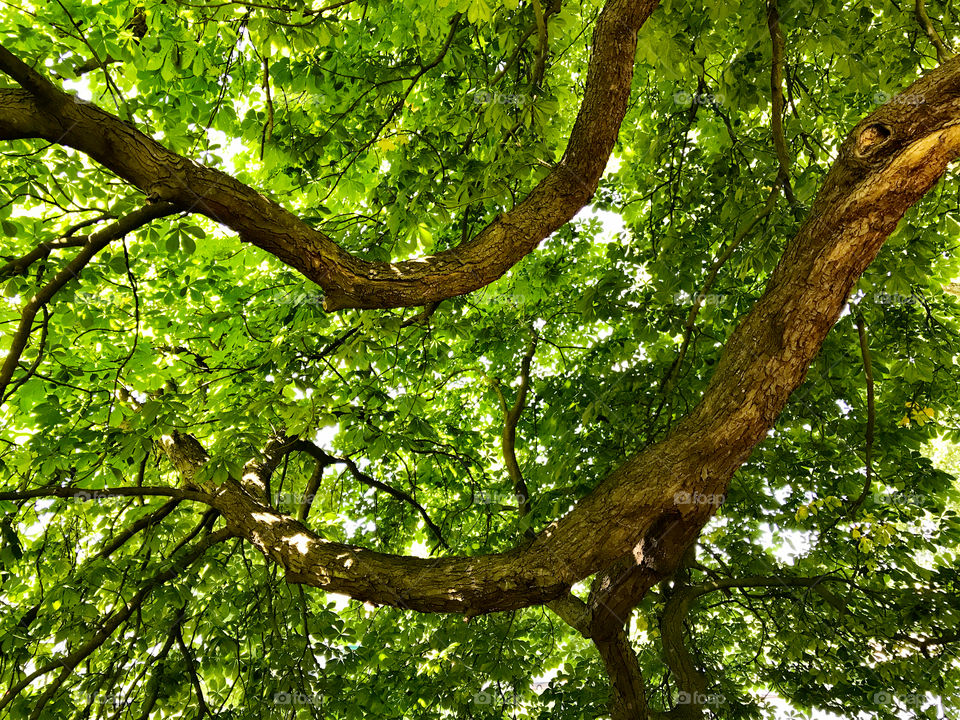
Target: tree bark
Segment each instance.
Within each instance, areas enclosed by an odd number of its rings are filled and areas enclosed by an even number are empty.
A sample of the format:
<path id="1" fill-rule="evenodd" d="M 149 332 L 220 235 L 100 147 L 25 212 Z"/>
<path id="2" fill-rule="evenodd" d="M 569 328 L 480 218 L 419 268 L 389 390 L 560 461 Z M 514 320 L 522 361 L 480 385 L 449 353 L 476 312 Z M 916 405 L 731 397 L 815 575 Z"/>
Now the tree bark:
<path id="1" fill-rule="evenodd" d="M 594 643 L 602 659 L 611 684 L 610 712 L 612 720 L 647 720 L 649 712 L 646 702 L 645 685 L 636 654 L 630 645 L 626 630 L 622 628 L 612 638 L 604 640 L 595 640 Z"/>

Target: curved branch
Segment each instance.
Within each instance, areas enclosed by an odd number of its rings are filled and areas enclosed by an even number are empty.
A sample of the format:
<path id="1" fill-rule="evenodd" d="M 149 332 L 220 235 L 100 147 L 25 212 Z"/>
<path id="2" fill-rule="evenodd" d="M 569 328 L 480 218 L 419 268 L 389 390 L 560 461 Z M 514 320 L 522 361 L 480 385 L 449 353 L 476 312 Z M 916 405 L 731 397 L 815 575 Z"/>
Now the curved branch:
<path id="1" fill-rule="evenodd" d="M 180 624 L 175 625 L 175 636 L 179 649 L 184 660 L 196 694 L 197 702 L 199 708 L 197 718 L 212 716 L 203 694 L 202 684 L 197 672 L 196 663 L 192 653 L 183 638 Z"/>
<path id="2" fill-rule="evenodd" d="M 518 519 L 522 524 L 531 512 L 530 494 L 516 455 L 516 429 L 525 407 L 530 384 L 530 370 L 539 337 L 535 329 L 531 327 L 531 338 L 526 352 L 521 361 L 519 386 L 513 407 L 507 407 L 506 399 L 498 384 L 494 384 L 494 388 L 498 395 L 504 414 L 504 425 L 501 437 L 501 446 L 505 464 L 513 486 L 514 494 L 518 507 Z M 529 538 L 533 536 L 533 530 L 528 525 L 524 532 Z"/>
<path id="3" fill-rule="evenodd" d="M 325 309 L 374 308 L 420 305 L 468 293 L 494 281 L 539 245 L 543 239 L 569 221 L 593 196 L 616 140 L 629 100 L 638 30 L 658 4 L 657 0 L 608 0 L 596 23 L 584 97 L 563 158 L 520 204 L 499 216 L 470 241 L 428 257 L 394 263 L 371 262 L 352 256 L 325 234 L 313 229 L 287 210 L 232 177 L 184 158 L 98 107 L 67 95 L 4 49 L 0 55 L 0 69 L 18 81 L 25 90 L 0 90 L 0 140 L 40 138 L 81 151 L 154 199 L 168 201 L 184 212 L 198 212 L 236 231 L 242 240 L 266 250 L 325 289 Z"/>
<path id="4" fill-rule="evenodd" d="M 785 196 L 795 213 L 799 212 L 797 202 L 794 196 L 790 179 L 790 169 L 791 161 L 784 134 L 783 119 L 785 103 L 783 91 L 783 73 L 785 41 L 779 20 L 778 0 L 767 0 L 767 21 L 772 44 L 771 81 L 771 130 L 779 167 L 778 172 L 777 183 L 782 185 Z"/>
<path id="5" fill-rule="evenodd" d="M 217 487 L 208 502 L 223 513 L 230 531 L 244 538 L 285 569 L 288 581 L 308 584 L 370 602 L 430 612 L 455 612 L 471 615 L 544 603 L 567 593 L 571 585 L 629 555 L 636 565 L 631 587 L 634 599 L 673 570 L 688 538 L 694 537 L 715 511 L 715 504 L 690 499 L 722 496 L 732 476 L 771 427 L 793 391 L 802 383 L 809 365 L 844 306 L 849 291 L 908 209 L 940 179 L 948 164 L 960 156 L 960 60 L 954 59 L 940 66 L 908 89 L 926 100 L 922 106 L 894 103 L 884 105 L 860 122 L 845 141 L 806 222 L 788 246 L 763 295 L 730 338 L 701 401 L 667 438 L 631 458 L 604 480 L 567 515 L 546 527 L 531 540 L 507 552 L 474 557 L 421 558 L 396 556 L 329 541 L 315 535 L 301 523 L 265 505 L 232 479 Z M 100 116 L 76 102 L 71 112 L 83 120 Z M 270 201 L 259 198 L 244 210 L 254 215 Z M 31 100 L 17 91 L 0 92 L 0 110 L 12 95 Z M 168 176 L 160 175 L 162 188 L 179 187 Z M 9 115 L 0 111 L 0 132 L 8 126 Z M 675 543 L 657 542 L 669 528 Z M 624 29 L 621 39 L 627 48 L 633 33 Z"/>
<path id="6" fill-rule="evenodd" d="M 45 106 L 55 106 L 63 103 L 67 96 L 49 80 L 26 64 L 0 44 L 0 70 L 16 82 Z"/>
<path id="7" fill-rule="evenodd" d="M 706 693 L 707 684 L 705 675 L 697 666 L 684 641 L 683 633 L 685 620 L 692 600 L 697 596 L 688 585 L 681 583 L 674 591 L 666 603 L 660 619 L 661 640 L 664 652 L 664 658 L 680 692 L 687 695 L 687 702 L 679 703 L 674 707 L 674 714 L 678 717 L 692 720 L 704 717 L 700 698 Z"/>
<path id="8" fill-rule="evenodd" d="M 336 457 L 328 454 L 323 449 L 311 442 L 304 440 L 296 440 L 291 445 L 291 449 L 307 453 L 317 461 L 320 473 L 326 465 L 337 464 L 343 464 L 357 481 L 387 493 L 396 499 L 409 505 L 415 509 L 423 519 L 428 529 L 433 533 L 440 545 L 449 550 L 449 546 L 445 540 L 440 529 L 432 520 L 423 506 L 409 494 L 380 481 L 363 472 L 352 459 Z M 307 496 L 305 491 L 304 502 L 301 506 L 301 522 L 309 511 L 309 504 L 306 504 Z M 315 486 L 311 493 L 310 504 L 312 504 L 312 495 L 316 490 Z M 310 485 L 314 485 L 312 479 Z"/>
<path id="9" fill-rule="evenodd" d="M 845 141 L 806 222 L 787 248 L 763 295 L 730 338 L 701 402 L 666 439 L 630 458 L 562 518 L 549 525 L 528 542 L 507 552 L 475 557 L 418 558 L 389 555 L 321 539 L 302 524 L 261 504 L 232 480 L 218 488 L 211 504 L 223 512 L 229 527 L 286 569 L 288 581 L 313 585 L 362 600 L 428 612 L 457 612 L 469 615 L 541 604 L 562 596 L 574 584 L 630 553 L 639 569 L 632 582 L 632 596 L 639 599 L 651 585 L 671 573 L 683 551 L 714 512 L 716 504 L 696 499 L 722 497 L 731 477 L 771 427 L 838 318 L 852 287 L 907 210 L 940 179 L 948 164 L 960 156 L 960 60 L 950 60 L 909 88 L 928 99 L 922 107 L 888 103 L 861 121 Z M 676 542 L 664 543 L 655 541 L 667 529 Z"/>
<path id="10" fill-rule="evenodd" d="M 625 630 L 621 629 L 612 639 L 594 641 L 594 643 L 603 661 L 611 686 L 610 709 L 612 720 L 644 720 L 650 716 L 646 701 L 645 684 L 636 654 L 629 642 L 629 638 Z"/>
<path id="11" fill-rule="evenodd" d="M 865 476 L 864 485 L 860 495 L 856 498 L 847 511 L 847 515 L 852 517 L 869 495 L 873 475 L 872 460 L 875 424 L 876 419 L 874 381 L 869 343 L 866 326 L 862 314 L 857 313 L 856 318 L 856 325 L 866 381 L 867 401 L 867 424 L 865 436 Z"/>
<path id="12" fill-rule="evenodd" d="M 72 239 L 68 238 L 58 242 L 43 242 L 21 257 L 13 259 L 0 268 L 0 281 L 13 276 L 26 274 L 30 267 L 38 261 L 47 258 L 53 250 L 71 247 L 81 247 L 86 243 L 86 238 L 80 238 Z M 104 215 L 84 222 L 83 225 L 94 224 L 103 221 Z"/>
<path id="13" fill-rule="evenodd" d="M 175 498 L 170 500 L 153 512 L 140 518 L 117 534 L 94 555 L 92 559 L 106 559 L 138 533 L 159 523 L 177 507 L 182 500 Z"/>

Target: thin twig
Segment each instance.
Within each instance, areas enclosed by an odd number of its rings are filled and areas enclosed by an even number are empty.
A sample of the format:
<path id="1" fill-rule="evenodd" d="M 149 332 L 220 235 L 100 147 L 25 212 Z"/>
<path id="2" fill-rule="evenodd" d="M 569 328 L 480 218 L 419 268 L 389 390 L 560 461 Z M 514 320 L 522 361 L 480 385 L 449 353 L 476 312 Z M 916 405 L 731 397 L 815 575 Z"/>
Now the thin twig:
<path id="1" fill-rule="evenodd" d="M 855 317 L 866 381 L 867 397 L 867 425 L 865 439 L 865 479 L 862 491 L 858 498 L 851 504 L 847 512 L 847 516 L 853 516 L 863 503 L 869 494 L 872 480 L 872 454 L 875 424 L 875 397 L 871 358 L 866 327 L 862 314 L 858 313 Z"/>
<path id="2" fill-rule="evenodd" d="M 772 42 L 771 85 L 771 129 L 779 167 L 777 182 L 782 184 L 785 196 L 794 214 L 798 221 L 802 219 L 801 212 L 793 192 L 790 181 L 790 168 L 791 162 L 784 135 L 783 120 L 785 104 L 783 92 L 784 38 L 779 22 L 779 14 L 777 0 L 768 0 L 767 11 L 768 27 Z"/>
<path id="3" fill-rule="evenodd" d="M 930 18 L 926 11 L 923 0 L 916 0 L 915 5 L 915 16 L 928 38 L 935 47 L 938 61 L 938 63 L 942 63 L 953 56 L 953 52 L 948 47 L 943 40 L 934 27 Z"/>
<path id="4" fill-rule="evenodd" d="M 147 205 L 129 214 L 88 237 L 82 249 L 69 264 L 65 267 L 27 302 L 22 311 L 19 325 L 13 336 L 4 364 L 0 369 L 0 396 L 5 399 L 10 396 L 6 392 L 33 330 L 33 322 L 38 312 L 70 281 L 76 278 L 93 257 L 110 243 L 154 220 L 175 213 L 177 208 L 169 203 L 156 203 Z"/>

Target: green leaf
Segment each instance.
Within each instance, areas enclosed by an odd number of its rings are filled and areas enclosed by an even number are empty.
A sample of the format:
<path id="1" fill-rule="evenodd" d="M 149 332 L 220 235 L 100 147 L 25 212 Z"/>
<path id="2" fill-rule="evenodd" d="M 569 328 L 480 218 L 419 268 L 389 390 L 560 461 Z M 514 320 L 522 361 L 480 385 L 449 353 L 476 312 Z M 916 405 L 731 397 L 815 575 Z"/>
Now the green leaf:
<path id="1" fill-rule="evenodd" d="M 181 234 L 179 230 L 175 228 L 168 233 L 165 242 L 165 248 L 168 253 L 173 254 L 179 252 L 181 247 Z"/>
<path id="2" fill-rule="evenodd" d="M 469 22 L 476 24 L 489 21 L 492 17 L 492 11 L 489 5 L 483 0 L 470 0 L 467 9 L 467 15 Z"/>

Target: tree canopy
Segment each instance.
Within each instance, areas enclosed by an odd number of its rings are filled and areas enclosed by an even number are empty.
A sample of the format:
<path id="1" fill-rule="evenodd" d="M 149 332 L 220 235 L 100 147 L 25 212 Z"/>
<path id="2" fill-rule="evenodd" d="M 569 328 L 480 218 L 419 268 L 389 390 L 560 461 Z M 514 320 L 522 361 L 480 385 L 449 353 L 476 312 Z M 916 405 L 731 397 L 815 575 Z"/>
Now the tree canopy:
<path id="1" fill-rule="evenodd" d="M 0 352 L 0 718 L 609 718 L 958 717 L 960 393 L 960 186 L 947 168 L 960 154 L 960 21 L 952 2 L 903 4 L 799 0 L 694 3 L 683 0 L 302 2 L 61 0 L 0 3 Z"/>

